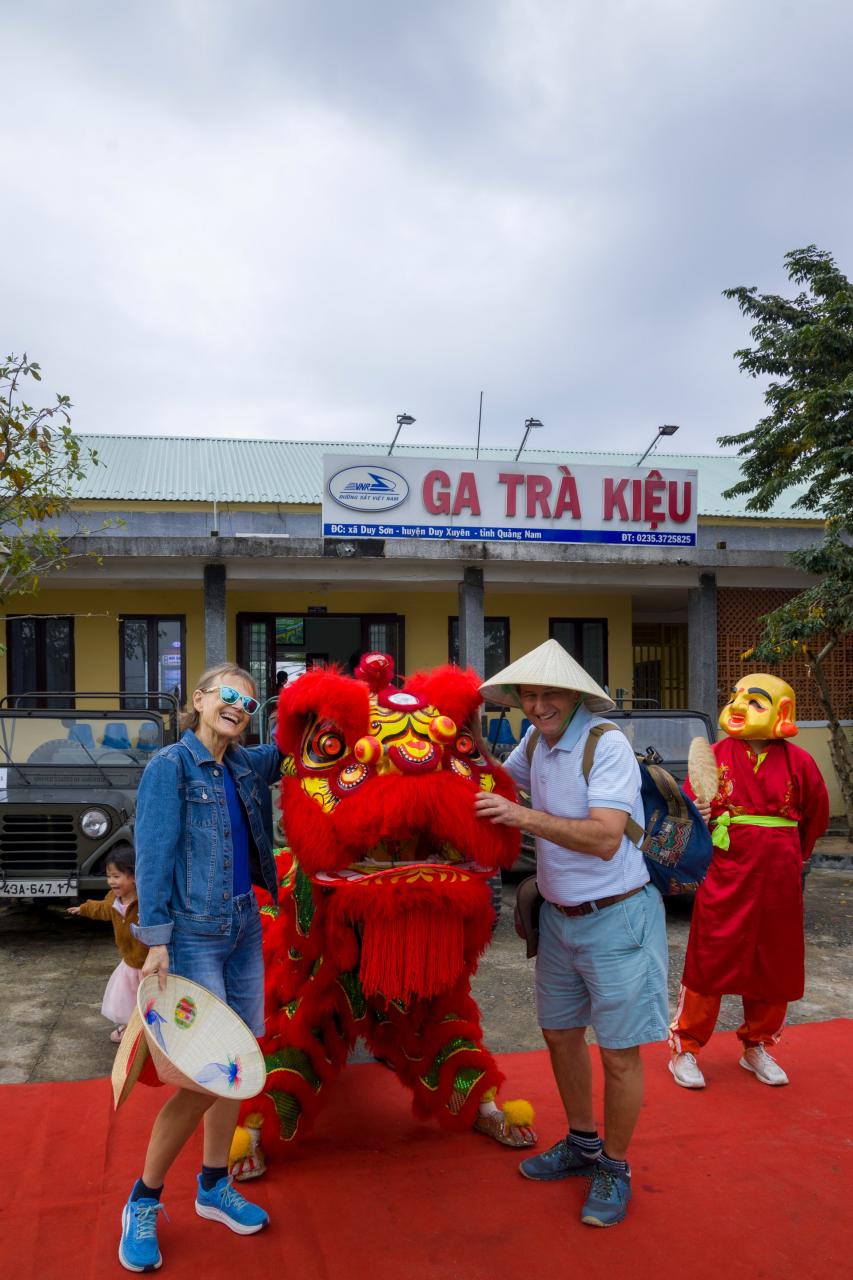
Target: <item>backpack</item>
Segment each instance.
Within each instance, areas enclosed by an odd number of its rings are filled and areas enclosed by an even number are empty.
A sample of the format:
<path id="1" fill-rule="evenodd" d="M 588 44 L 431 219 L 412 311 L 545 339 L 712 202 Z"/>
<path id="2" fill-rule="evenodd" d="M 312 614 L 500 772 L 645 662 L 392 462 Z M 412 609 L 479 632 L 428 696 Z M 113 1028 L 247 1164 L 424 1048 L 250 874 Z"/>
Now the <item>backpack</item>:
<path id="1" fill-rule="evenodd" d="M 641 793 L 645 822 L 644 830 L 629 816 L 625 830 L 629 838 L 643 853 L 652 884 L 664 895 L 675 895 L 695 891 L 707 873 L 713 851 L 710 831 L 694 803 L 686 796 L 670 773 L 646 757 L 637 756 L 641 779 Z M 602 722 L 590 730 L 585 746 L 582 764 L 583 778 L 588 784 L 597 745 L 602 734 L 611 731 L 621 732 L 616 724 Z M 541 733 L 533 730 L 525 746 L 525 753 L 530 763 Z"/>

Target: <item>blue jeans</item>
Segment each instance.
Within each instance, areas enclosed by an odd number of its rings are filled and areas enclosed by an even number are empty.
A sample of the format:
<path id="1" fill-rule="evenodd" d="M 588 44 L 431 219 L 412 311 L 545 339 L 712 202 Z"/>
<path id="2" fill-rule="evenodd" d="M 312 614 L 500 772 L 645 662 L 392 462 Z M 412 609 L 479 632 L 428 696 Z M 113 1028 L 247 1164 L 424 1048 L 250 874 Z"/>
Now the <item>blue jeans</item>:
<path id="1" fill-rule="evenodd" d="M 536 971 L 536 1002 L 539 1027 L 550 1031 L 592 1026 L 599 1045 L 616 1050 L 668 1038 L 667 962 L 668 956 L 663 902 L 658 890 L 647 884 L 638 894 L 591 914 L 567 918 L 546 902 L 542 904 Z"/>
<path id="2" fill-rule="evenodd" d="M 256 1037 L 264 1034 L 264 968 L 262 951 L 260 914 L 254 893 L 248 893 L 234 898 L 230 933 L 222 935 L 208 935 L 182 930 L 176 921 L 169 945 L 170 971 L 198 983 L 214 993 L 242 1018 Z"/>

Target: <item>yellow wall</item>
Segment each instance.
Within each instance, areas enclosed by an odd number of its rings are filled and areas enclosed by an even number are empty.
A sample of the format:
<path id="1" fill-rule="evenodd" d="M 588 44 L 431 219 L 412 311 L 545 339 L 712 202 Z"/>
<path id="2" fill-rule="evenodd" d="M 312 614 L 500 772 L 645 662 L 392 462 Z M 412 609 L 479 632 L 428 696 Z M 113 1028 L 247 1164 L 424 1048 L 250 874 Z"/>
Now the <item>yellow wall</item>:
<path id="1" fill-rule="evenodd" d="M 8 613 L 56 614 L 75 617 L 76 688 L 80 691 L 119 689 L 118 617 L 123 614 L 185 614 L 187 678 L 191 685 L 204 666 L 203 595 L 201 587 L 193 591 L 120 588 L 46 589 L 34 597 L 21 597 L 6 608 Z M 309 605 L 325 605 L 331 613 L 397 612 L 405 617 L 406 667 L 409 672 L 447 660 L 447 619 L 459 611 L 456 591 L 392 593 L 385 591 L 334 592 L 305 589 L 296 591 L 227 592 L 227 659 L 236 660 L 236 615 L 241 612 L 305 612 Z M 632 685 L 631 597 L 600 594 L 514 594 L 485 591 L 485 613 L 510 618 L 510 662 L 548 638 L 548 617 L 607 617 L 608 626 L 609 683 L 611 690 Z M 828 734 L 825 728 L 802 728 L 796 741 L 814 756 L 829 787 L 832 813 L 841 814 L 844 808 L 828 749 Z M 6 693 L 6 663 L 0 658 L 0 694 Z M 517 733 L 521 714 L 512 711 L 511 718 Z M 0 643 L 5 643 L 5 629 L 0 615 Z"/>
<path id="2" fill-rule="evenodd" d="M 586 617 L 607 619 L 608 684 L 611 690 L 621 687 L 631 689 L 633 681 L 632 610 L 630 596 L 591 594 L 565 596 L 557 593 L 546 595 L 516 595 L 486 592 L 485 613 L 491 616 L 508 616 L 510 620 L 510 650 L 509 661 L 513 662 L 548 639 L 548 620 L 552 617 Z M 520 731 L 521 712 L 511 711 L 510 719 L 516 734 Z"/>
<path id="3" fill-rule="evenodd" d="M 119 588 L 51 589 L 42 591 L 33 597 L 21 597 L 7 604 L 5 614 L 54 614 L 74 617 L 75 683 L 77 691 L 110 691 L 119 689 L 118 618 L 124 614 L 182 614 L 186 616 L 188 677 L 203 668 L 203 598 L 201 589 L 195 592 L 143 589 Z M 6 693 L 6 662 L 0 659 L 0 693 Z M 5 644 L 5 623 L 0 628 L 0 643 Z"/>
<path id="4" fill-rule="evenodd" d="M 844 814 L 844 805 L 840 789 L 829 751 L 829 732 L 826 727 L 814 728 L 801 728 L 793 743 L 802 747 L 812 755 L 821 771 L 829 792 L 830 800 L 830 814 L 835 815 Z M 849 727 L 846 731 L 849 738 L 853 738 L 853 732 Z"/>
<path id="5" fill-rule="evenodd" d="M 396 592 L 390 595 L 387 591 L 327 592 L 298 591 L 252 592 L 229 591 L 227 599 L 229 646 L 235 643 L 237 614 L 244 612 L 305 612 L 310 605 L 325 605 L 331 613 L 397 612 L 405 617 L 406 670 L 410 672 L 447 660 L 448 617 L 458 615 L 458 596 L 456 592 Z M 607 617 L 608 624 L 609 687 L 632 687 L 631 599 L 627 596 L 603 595 L 513 594 L 486 590 L 484 608 L 488 616 L 509 616 L 511 662 L 548 638 L 548 617 Z"/>
<path id="6" fill-rule="evenodd" d="M 76 683 L 78 691 L 119 688 L 118 619 L 121 614 L 186 614 L 187 676 L 191 683 L 204 666 L 203 590 L 116 589 L 87 588 L 78 590 L 46 589 L 34 597 L 23 597 L 7 612 L 74 616 Z M 456 591 L 393 593 L 382 591 L 323 592 L 308 590 L 291 591 L 229 591 L 227 595 L 227 659 L 236 659 L 236 619 L 239 612 L 305 612 L 310 605 L 325 605 L 331 613 L 397 612 L 405 617 L 406 667 L 409 672 L 447 660 L 447 617 L 458 614 L 458 599 Z M 610 687 L 631 686 L 631 599 L 604 595 L 516 595 L 486 592 L 485 613 L 510 618 L 510 661 L 547 639 L 549 616 L 607 617 Z M 0 661 L 0 692 L 6 692 L 6 666 Z"/>

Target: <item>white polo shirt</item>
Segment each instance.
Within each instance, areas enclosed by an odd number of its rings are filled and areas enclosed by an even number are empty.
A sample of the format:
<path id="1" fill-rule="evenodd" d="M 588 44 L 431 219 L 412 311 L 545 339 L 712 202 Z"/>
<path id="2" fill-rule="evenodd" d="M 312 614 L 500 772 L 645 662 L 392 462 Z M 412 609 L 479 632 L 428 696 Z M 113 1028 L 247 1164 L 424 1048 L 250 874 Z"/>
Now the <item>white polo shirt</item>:
<path id="1" fill-rule="evenodd" d="M 628 813 L 642 828 L 645 823 L 640 793 L 640 771 L 630 744 L 622 732 L 605 732 L 597 742 L 588 788 L 582 772 L 584 750 L 589 731 L 594 725 L 607 722 L 607 717 L 591 713 L 583 704 L 558 742 L 551 748 L 540 735 L 530 765 L 525 749 L 532 727 L 504 764 L 518 786 L 530 792 L 533 808 L 558 817 L 581 819 L 588 817 L 590 808 L 612 808 Z M 642 853 L 625 835 L 615 855 L 609 861 L 567 849 L 537 836 L 537 884 L 545 900 L 568 906 L 628 892 L 645 884 L 650 879 Z"/>

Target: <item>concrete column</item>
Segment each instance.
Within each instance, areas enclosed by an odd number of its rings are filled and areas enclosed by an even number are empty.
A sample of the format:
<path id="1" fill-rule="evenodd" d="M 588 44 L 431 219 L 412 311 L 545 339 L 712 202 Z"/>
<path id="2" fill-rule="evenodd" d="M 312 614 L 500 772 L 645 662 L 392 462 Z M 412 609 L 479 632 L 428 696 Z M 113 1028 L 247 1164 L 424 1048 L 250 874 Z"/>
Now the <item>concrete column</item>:
<path id="1" fill-rule="evenodd" d="M 209 668 L 217 663 L 225 661 L 227 650 L 226 619 L 226 568 L 224 564 L 206 564 L 204 568 L 204 638 L 205 668 Z"/>
<path id="2" fill-rule="evenodd" d="M 713 573 L 700 573 L 698 587 L 688 591 L 688 687 L 690 708 L 704 712 L 710 716 L 712 725 L 716 725 L 719 707 L 717 660 L 717 591 L 716 578 Z"/>
<path id="3" fill-rule="evenodd" d="M 458 587 L 459 629 L 459 660 L 462 667 L 470 666 L 483 676 L 485 665 L 484 599 L 483 572 L 480 568 L 469 566 L 464 569 L 464 576 Z"/>

